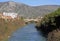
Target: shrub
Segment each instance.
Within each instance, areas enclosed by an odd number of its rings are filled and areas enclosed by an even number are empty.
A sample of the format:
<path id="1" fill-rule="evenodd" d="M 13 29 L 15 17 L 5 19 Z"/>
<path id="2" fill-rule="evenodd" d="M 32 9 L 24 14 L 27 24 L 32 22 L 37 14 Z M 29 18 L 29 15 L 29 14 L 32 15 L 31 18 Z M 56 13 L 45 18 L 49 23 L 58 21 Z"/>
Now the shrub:
<path id="1" fill-rule="evenodd" d="M 49 14 L 44 16 L 40 22 L 40 24 L 38 28 L 40 30 L 45 34 L 47 35 L 48 33 L 54 30 L 59 29 L 60 25 L 60 8 L 57 9 L 57 10 Z"/>

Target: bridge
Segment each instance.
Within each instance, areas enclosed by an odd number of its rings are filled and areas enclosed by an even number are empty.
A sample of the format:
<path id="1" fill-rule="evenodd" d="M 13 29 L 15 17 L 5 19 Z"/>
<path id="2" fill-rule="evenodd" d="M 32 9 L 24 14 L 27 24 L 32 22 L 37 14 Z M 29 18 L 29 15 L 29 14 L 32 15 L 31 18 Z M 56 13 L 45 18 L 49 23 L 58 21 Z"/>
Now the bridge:
<path id="1" fill-rule="evenodd" d="M 24 19 L 25 22 L 37 22 L 41 19 Z"/>

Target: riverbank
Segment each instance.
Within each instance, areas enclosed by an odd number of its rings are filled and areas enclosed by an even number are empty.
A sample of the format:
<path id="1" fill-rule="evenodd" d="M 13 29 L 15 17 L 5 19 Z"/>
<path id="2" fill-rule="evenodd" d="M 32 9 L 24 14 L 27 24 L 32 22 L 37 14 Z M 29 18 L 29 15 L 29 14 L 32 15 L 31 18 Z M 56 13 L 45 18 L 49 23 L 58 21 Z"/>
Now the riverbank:
<path id="1" fill-rule="evenodd" d="M 47 38 L 47 41 L 60 41 L 60 8 L 57 9 L 57 10 L 47 15 L 45 15 L 43 19 L 39 22 L 37 26 L 36 25 L 37 30 L 41 31 Z"/>
<path id="2" fill-rule="evenodd" d="M 21 27 L 25 25 L 25 22 L 23 20 L 19 19 L 11 19 L 7 20 L 0 18 L 0 41 L 4 41 L 8 39 L 10 37 L 11 33 L 15 31 L 15 30 L 20 28 Z"/>

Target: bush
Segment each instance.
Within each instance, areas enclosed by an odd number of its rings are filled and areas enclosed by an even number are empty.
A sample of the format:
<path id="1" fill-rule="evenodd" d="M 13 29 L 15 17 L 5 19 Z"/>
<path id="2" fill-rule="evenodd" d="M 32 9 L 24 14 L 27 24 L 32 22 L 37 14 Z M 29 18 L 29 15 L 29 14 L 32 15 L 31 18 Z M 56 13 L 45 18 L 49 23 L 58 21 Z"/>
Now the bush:
<path id="1" fill-rule="evenodd" d="M 49 14 L 44 16 L 40 22 L 40 24 L 38 28 L 40 30 L 45 34 L 47 35 L 48 33 L 54 30 L 59 29 L 60 29 L 59 26 L 60 28 L 60 8 L 57 8 L 59 9 Z"/>

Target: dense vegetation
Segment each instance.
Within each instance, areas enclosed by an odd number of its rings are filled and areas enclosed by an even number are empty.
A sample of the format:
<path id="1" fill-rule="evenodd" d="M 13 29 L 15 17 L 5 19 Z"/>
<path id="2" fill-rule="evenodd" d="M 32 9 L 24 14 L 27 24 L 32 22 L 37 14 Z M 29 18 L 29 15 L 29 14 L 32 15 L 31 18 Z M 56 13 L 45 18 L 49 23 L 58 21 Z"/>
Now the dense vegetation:
<path id="1" fill-rule="evenodd" d="M 60 29 L 60 8 L 57 8 L 59 9 L 49 14 L 44 16 L 41 20 L 38 25 L 40 25 L 36 27 L 37 29 L 42 31 L 44 34 L 44 35 L 48 35 L 48 33 L 53 31 L 54 30 L 58 31 L 56 30 L 59 29 Z"/>
<path id="2" fill-rule="evenodd" d="M 15 31 L 17 29 L 24 25 L 24 21 L 21 19 L 9 19 L 7 20 L 0 18 L 0 41 L 7 41 L 7 40 L 11 35 L 11 33 Z"/>

